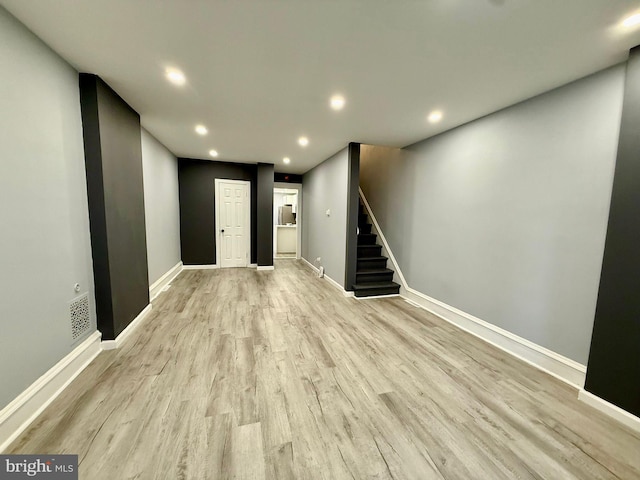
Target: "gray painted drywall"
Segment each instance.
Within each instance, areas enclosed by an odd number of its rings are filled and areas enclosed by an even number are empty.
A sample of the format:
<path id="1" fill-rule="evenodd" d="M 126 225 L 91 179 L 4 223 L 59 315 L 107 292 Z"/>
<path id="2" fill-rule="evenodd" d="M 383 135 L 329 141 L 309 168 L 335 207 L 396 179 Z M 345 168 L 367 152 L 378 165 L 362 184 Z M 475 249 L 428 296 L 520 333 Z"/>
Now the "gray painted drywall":
<path id="1" fill-rule="evenodd" d="M 91 334 L 95 329 L 94 295 L 81 118 L 77 72 L 0 6 L 0 65 L 7 66 L 0 77 L 0 221 L 2 231 L 0 238 L 0 364 L 0 409 L 6 405 L 72 350 L 86 335 L 72 343 L 68 301 L 88 291 L 91 305 Z M 80 284 L 81 292 L 76 294 L 73 287 L 76 282 Z"/>
<path id="2" fill-rule="evenodd" d="M 624 82 L 624 67 L 617 66 L 401 150 L 390 151 L 363 147 L 361 159 L 361 185 L 410 287 L 585 365 L 592 331 L 617 146 Z"/>
<path id="3" fill-rule="evenodd" d="M 257 172 L 256 190 L 257 198 L 256 222 L 257 232 L 257 249 L 256 262 L 258 267 L 265 266 L 273 266 L 273 218 L 274 164 L 257 163 Z"/>
<path id="4" fill-rule="evenodd" d="M 141 129 L 142 160 L 143 168 L 144 196 L 149 284 L 151 285 L 181 261 L 180 244 L 180 223 L 179 200 L 178 167 L 177 158 L 145 129 Z"/>
<path id="5" fill-rule="evenodd" d="M 348 157 L 348 149 L 345 148 L 308 172 L 303 176 L 302 203 L 302 257 L 317 267 L 316 258 L 321 257 L 321 264 L 325 269 L 325 274 L 344 287 L 345 270 L 347 203 Z M 330 210 L 330 216 L 326 215 L 326 210 Z"/>

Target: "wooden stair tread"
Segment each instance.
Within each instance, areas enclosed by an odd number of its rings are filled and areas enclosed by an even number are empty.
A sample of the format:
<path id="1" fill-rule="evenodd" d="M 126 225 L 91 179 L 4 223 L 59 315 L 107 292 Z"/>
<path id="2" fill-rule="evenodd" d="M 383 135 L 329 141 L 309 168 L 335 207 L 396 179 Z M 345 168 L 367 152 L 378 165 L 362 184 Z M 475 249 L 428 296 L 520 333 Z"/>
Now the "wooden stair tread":
<path id="1" fill-rule="evenodd" d="M 354 290 L 371 290 L 375 289 L 398 288 L 401 286 L 395 282 L 391 281 L 385 282 L 376 282 L 356 284 L 352 285 Z"/>
<path id="2" fill-rule="evenodd" d="M 386 268 L 382 269 L 378 268 L 373 268 L 369 269 L 358 269 L 355 274 L 385 274 L 394 273 L 394 271 L 390 269 Z"/>

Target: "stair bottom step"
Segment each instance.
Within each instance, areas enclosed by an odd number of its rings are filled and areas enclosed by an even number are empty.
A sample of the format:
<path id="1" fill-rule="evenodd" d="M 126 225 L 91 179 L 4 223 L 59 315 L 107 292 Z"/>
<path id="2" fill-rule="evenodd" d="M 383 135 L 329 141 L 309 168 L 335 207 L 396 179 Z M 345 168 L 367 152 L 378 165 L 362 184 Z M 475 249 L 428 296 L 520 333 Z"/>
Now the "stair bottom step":
<path id="1" fill-rule="evenodd" d="M 389 282 L 393 280 L 393 272 L 392 271 L 388 272 L 384 272 L 367 274 L 359 273 L 356 274 L 356 282 L 359 284 L 363 284 L 371 282 Z"/>
<path id="2" fill-rule="evenodd" d="M 353 287 L 354 293 L 356 297 L 365 297 L 398 294 L 399 292 L 400 285 L 394 282 L 373 282 L 369 283 L 355 284 Z"/>

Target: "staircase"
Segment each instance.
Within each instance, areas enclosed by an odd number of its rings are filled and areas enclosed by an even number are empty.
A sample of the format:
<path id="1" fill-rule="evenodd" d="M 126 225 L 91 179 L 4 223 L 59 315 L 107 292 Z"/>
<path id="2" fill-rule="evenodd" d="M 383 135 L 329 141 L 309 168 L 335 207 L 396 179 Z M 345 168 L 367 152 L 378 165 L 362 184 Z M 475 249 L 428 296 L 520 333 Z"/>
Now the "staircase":
<path id="1" fill-rule="evenodd" d="M 400 285 L 392 281 L 394 272 L 387 268 L 387 257 L 381 255 L 382 246 L 377 243 L 377 235 L 371 232 L 372 226 L 368 221 L 368 216 L 364 211 L 364 207 L 360 203 L 358 223 L 359 231 L 358 236 L 356 282 L 353 286 L 354 293 L 356 297 L 368 297 L 386 295 L 399 294 Z"/>

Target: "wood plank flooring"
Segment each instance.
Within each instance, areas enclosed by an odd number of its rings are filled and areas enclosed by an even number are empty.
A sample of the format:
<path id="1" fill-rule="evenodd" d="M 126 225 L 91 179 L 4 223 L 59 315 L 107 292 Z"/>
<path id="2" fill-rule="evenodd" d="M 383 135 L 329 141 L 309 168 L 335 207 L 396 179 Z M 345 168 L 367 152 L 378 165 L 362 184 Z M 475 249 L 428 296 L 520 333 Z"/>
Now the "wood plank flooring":
<path id="1" fill-rule="evenodd" d="M 578 401 L 576 390 L 398 298 L 360 301 L 346 297 L 295 260 L 278 260 L 275 271 L 258 272 L 251 269 L 185 271 L 154 301 L 152 314 L 120 350 L 103 352 L 11 446 L 11 453 L 79 453 L 81 478 L 94 480 L 143 479 L 531 479 L 640 479 L 640 436 Z"/>

